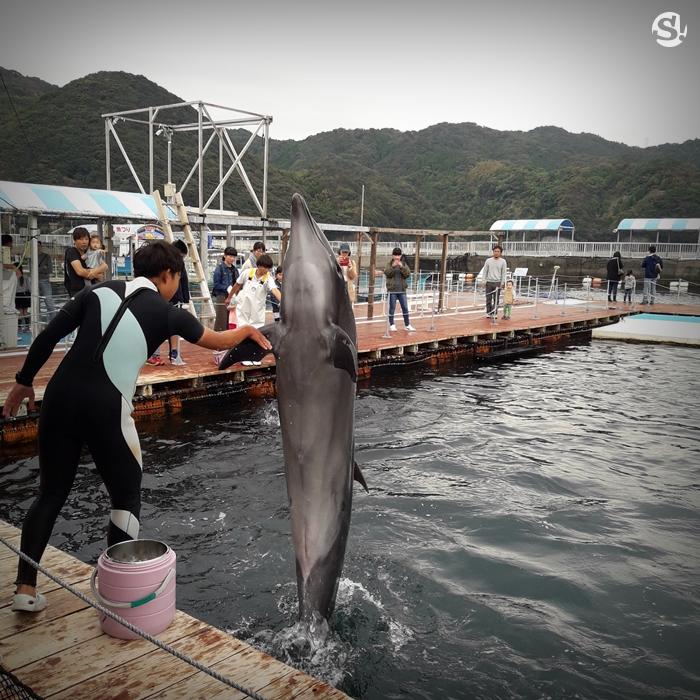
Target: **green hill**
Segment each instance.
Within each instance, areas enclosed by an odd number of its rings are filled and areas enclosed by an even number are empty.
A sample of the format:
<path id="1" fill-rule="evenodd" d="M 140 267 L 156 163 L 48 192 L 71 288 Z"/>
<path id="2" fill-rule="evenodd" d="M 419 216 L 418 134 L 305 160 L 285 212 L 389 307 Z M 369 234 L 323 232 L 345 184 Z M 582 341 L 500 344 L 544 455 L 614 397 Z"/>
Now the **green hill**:
<path id="1" fill-rule="evenodd" d="M 499 131 L 470 123 L 454 124 L 440 123 L 420 131 L 402 132 L 393 129 L 335 130 L 299 140 L 270 141 L 269 215 L 286 218 L 292 192 L 302 192 L 318 220 L 351 223 L 359 222 L 360 188 L 365 184 L 365 223 L 375 226 L 486 229 L 497 218 L 570 217 L 576 224 L 578 238 L 606 237 L 620 218 L 652 216 L 698 216 L 700 209 L 700 139 L 642 149 L 612 142 L 592 134 L 574 134 L 550 125 L 527 131 Z M 103 113 L 183 101 L 144 77 L 120 72 L 98 72 L 59 87 L 0 68 L 14 107 L 4 89 L 0 95 L 0 179 L 84 186 L 105 187 Z M 118 132 L 147 188 L 147 138 L 145 128 L 121 123 Z M 173 171 L 175 183 L 182 183 L 196 155 L 196 133 L 175 135 Z M 236 174 L 227 183 L 225 207 L 254 215 L 254 206 Z M 136 186 L 115 145 L 112 152 L 113 188 L 135 190 Z M 257 192 L 262 178 L 262 145 L 259 138 L 244 163 Z M 155 169 L 157 187 L 166 180 L 166 141 L 156 138 Z M 211 191 L 217 180 L 218 166 L 213 153 L 205 168 L 205 189 Z M 241 149 L 249 137 L 248 131 L 233 134 L 234 144 Z M 183 195 L 189 203 L 196 199 L 195 177 Z M 194 122 L 194 111 L 184 107 L 178 115 Z"/>

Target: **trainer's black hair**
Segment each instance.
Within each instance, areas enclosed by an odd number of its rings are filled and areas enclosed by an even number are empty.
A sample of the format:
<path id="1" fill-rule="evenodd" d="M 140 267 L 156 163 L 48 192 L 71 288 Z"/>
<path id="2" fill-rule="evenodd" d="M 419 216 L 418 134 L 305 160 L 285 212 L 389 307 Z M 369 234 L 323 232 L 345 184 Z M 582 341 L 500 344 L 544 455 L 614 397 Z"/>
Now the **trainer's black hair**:
<path id="1" fill-rule="evenodd" d="M 173 244 L 183 255 L 187 255 L 188 251 L 187 244 L 183 241 L 179 239 L 176 239 Z"/>
<path id="2" fill-rule="evenodd" d="M 492 250 L 494 250 L 499 249 L 501 252 L 502 254 L 503 250 L 503 249 L 501 245 L 499 244 L 497 244 L 493 246 Z"/>
<path id="3" fill-rule="evenodd" d="M 272 259 L 268 254 L 262 254 L 258 259 L 256 265 L 258 267 L 263 267 L 267 268 L 271 270 L 274 266 Z"/>
<path id="4" fill-rule="evenodd" d="M 276 276 L 278 274 L 284 273 L 283 272 L 283 267 L 282 265 L 278 265 L 275 271 Z"/>
<path id="5" fill-rule="evenodd" d="M 73 241 L 76 241 L 85 238 L 90 238 L 90 234 L 88 230 L 84 227 L 76 227 L 73 231 L 72 235 Z"/>
<path id="6" fill-rule="evenodd" d="M 158 277 L 163 271 L 170 271 L 174 273 L 182 273 L 184 269 L 184 260 L 182 254 L 176 245 L 163 241 L 155 241 L 141 247 L 135 252 L 133 260 L 134 275 L 150 278 Z"/>
<path id="7" fill-rule="evenodd" d="M 233 247 L 229 246 L 224 249 L 224 255 L 238 256 L 237 255 L 237 250 Z"/>
<path id="8" fill-rule="evenodd" d="M 253 246 L 253 251 L 262 250 L 264 253 L 266 250 L 265 244 L 261 241 L 256 241 Z"/>
<path id="9" fill-rule="evenodd" d="M 656 248 L 654 245 L 650 245 L 648 250 L 650 251 L 648 252 L 653 254 L 656 252 Z"/>

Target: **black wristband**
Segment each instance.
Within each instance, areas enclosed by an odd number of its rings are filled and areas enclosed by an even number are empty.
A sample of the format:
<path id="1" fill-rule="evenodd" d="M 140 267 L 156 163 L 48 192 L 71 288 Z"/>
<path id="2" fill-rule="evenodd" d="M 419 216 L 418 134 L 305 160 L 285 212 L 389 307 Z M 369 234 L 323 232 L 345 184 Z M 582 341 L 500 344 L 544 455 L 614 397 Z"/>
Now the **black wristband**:
<path id="1" fill-rule="evenodd" d="M 22 376 L 21 372 L 17 372 L 15 376 L 15 382 L 26 387 L 32 387 L 32 382 L 31 380 L 27 380 Z"/>

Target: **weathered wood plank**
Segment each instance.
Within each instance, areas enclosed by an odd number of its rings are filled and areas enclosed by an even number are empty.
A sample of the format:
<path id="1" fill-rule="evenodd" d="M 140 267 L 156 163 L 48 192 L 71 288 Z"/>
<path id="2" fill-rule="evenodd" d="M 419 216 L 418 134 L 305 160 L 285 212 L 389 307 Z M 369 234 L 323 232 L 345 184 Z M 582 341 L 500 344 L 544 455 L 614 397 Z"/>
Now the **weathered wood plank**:
<path id="1" fill-rule="evenodd" d="M 40 563 L 53 574 L 71 584 L 82 580 L 91 575 L 93 568 L 51 547 L 45 554 Z M 17 560 L 6 560 L 0 560 L 0 591 L 2 591 L 2 604 L 7 604 L 14 591 L 14 583 L 16 578 Z M 43 593 L 57 589 L 60 586 L 40 572 L 37 579 L 38 589 Z"/>
<path id="2" fill-rule="evenodd" d="M 38 613 L 17 613 L 12 611 L 9 604 L 0 609 L 0 639 L 7 637 L 44 624 L 88 607 L 88 605 L 72 593 L 62 587 L 46 594 L 48 605 L 46 609 Z M 91 597 L 89 578 L 74 584 L 77 590 Z"/>
<path id="3" fill-rule="evenodd" d="M 11 671 L 33 663 L 50 656 L 69 650 L 77 644 L 98 637 L 102 634 L 97 613 L 91 608 L 87 608 L 5 638 L 0 641 L 0 650 L 5 668 Z"/>
<path id="4" fill-rule="evenodd" d="M 136 700 L 148 697 L 152 694 L 199 672 L 192 666 L 164 651 L 152 646 L 153 651 L 106 672 L 93 677 L 78 686 L 74 686 L 52 696 L 52 700 L 92 700 L 97 698 L 101 700 L 120 699 Z M 197 634 L 185 637 L 171 645 L 183 653 L 206 665 L 214 664 L 239 652 L 244 647 L 242 643 L 221 631 L 213 628 L 207 628 Z"/>
<path id="5" fill-rule="evenodd" d="M 142 656 L 152 650 L 152 644 L 144 640 L 119 640 L 103 634 L 94 638 L 36 662 L 15 670 L 17 677 L 41 696 L 49 696 L 84 682 L 98 674 L 117 667 Z M 169 643 L 201 631 L 208 626 L 184 613 L 178 612 L 171 626 L 158 637 L 163 641 Z"/>
<path id="6" fill-rule="evenodd" d="M 0 536 L 6 539 L 13 537 L 18 534 L 20 530 L 14 526 L 0 519 Z"/>
<path id="7" fill-rule="evenodd" d="M 292 669 L 284 665 L 268 655 L 246 644 L 244 649 L 233 657 L 227 659 L 213 666 L 216 671 L 244 687 L 263 693 L 262 689 L 274 680 L 292 673 Z M 190 700 L 194 698 L 212 698 L 219 697 L 232 698 L 237 697 L 236 691 L 205 674 L 200 672 L 182 682 L 167 689 L 163 692 L 152 696 L 152 700 Z"/>

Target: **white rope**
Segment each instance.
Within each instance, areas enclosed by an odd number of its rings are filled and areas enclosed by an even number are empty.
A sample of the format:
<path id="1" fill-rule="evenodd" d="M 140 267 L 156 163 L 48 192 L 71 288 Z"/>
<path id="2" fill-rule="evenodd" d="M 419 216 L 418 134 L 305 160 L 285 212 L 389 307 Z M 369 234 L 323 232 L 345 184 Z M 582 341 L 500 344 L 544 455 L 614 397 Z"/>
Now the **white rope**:
<path id="1" fill-rule="evenodd" d="M 189 664 L 200 671 L 256 700 L 265 700 L 265 698 L 257 693 L 238 684 L 234 681 L 180 652 L 171 646 L 157 639 L 88 597 L 60 578 L 51 573 L 0 536 L 0 542 L 6 546 L 21 558 L 53 581 L 69 591 L 86 603 L 108 617 L 122 625 L 132 632 L 143 638 L 182 661 Z"/>

